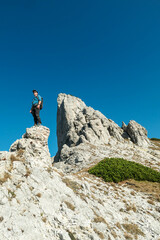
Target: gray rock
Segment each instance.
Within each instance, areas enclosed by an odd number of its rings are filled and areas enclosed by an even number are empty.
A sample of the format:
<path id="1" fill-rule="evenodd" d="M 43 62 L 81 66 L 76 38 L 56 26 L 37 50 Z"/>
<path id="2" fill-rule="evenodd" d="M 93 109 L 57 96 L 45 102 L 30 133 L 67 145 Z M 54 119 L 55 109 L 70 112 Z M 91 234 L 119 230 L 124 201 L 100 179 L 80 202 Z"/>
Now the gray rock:
<path id="1" fill-rule="evenodd" d="M 128 134 L 133 142 L 134 143 L 138 145 L 139 146 L 144 147 L 148 147 L 150 144 L 150 142 L 147 136 L 147 130 L 142 126 L 133 120 L 131 120 L 128 125 L 129 126 L 123 126 L 123 128 L 127 134 Z"/>
<path id="2" fill-rule="evenodd" d="M 47 165 L 45 166 L 51 165 L 51 159 L 48 147 L 48 139 L 50 132 L 50 131 L 47 127 L 43 126 L 39 126 L 38 128 L 37 126 L 35 127 L 28 128 L 27 127 L 26 132 L 22 137 L 22 138 L 15 141 L 11 146 L 9 152 L 13 154 L 14 153 L 15 157 L 18 153 L 18 156 L 21 152 L 22 156 L 21 157 L 28 161 L 33 165 L 33 164 L 38 165 L 38 164 L 43 165 Z"/>
<path id="3" fill-rule="evenodd" d="M 122 128 L 125 132 L 127 128 L 127 126 L 122 120 Z"/>
<path id="4" fill-rule="evenodd" d="M 101 113 L 97 111 L 90 107 L 87 107 L 84 102 L 80 99 L 76 97 L 69 95 L 63 94 L 59 94 L 57 101 L 58 102 L 57 119 L 57 129 L 58 151 L 54 159 L 55 166 L 59 168 L 62 167 L 65 172 L 78 171 L 85 167 L 93 161 L 96 157 L 101 158 L 108 155 L 108 145 L 115 148 L 119 143 L 125 144 L 132 145 L 132 142 L 140 146 L 147 147 L 149 144 L 149 140 L 147 137 L 147 131 L 139 124 L 134 121 L 129 122 L 128 127 L 123 121 L 121 129 L 113 120 L 107 118 Z M 55 164 L 59 162 L 63 162 L 65 164 Z"/>
<path id="5" fill-rule="evenodd" d="M 123 136 L 122 138 L 123 131 L 118 125 L 111 120 L 106 118 L 103 114 L 98 111 L 96 111 L 92 108 L 86 106 L 84 102 L 80 99 L 76 97 L 69 95 L 63 94 L 59 94 L 57 101 L 58 102 L 57 119 L 57 132 L 58 148 L 58 152 L 55 158 L 55 163 L 62 160 L 61 152 L 63 145 L 67 145 L 69 147 L 73 147 L 77 146 L 82 143 L 90 143 L 95 145 L 108 144 L 111 137 L 113 137 L 119 141 L 124 141 Z"/>

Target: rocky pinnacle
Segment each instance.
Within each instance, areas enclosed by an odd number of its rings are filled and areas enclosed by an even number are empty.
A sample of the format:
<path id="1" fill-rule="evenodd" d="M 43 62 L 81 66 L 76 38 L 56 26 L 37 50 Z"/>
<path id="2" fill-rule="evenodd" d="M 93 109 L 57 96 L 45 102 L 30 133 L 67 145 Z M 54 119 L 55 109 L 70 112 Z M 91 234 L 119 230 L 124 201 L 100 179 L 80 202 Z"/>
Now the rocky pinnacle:
<path id="1" fill-rule="evenodd" d="M 76 97 L 69 95 L 63 94 L 59 94 L 57 101 L 58 105 L 57 114 L 57 129 L 58 151 L 54 159 L 54 162 L 61 162 L 61 167 L 66 163 L 66 171 L 70 171 L 71 167 L 73 171 L 73 165 L 76 170 L 85 167 L 91 160 L 95 158 L 95 154 L 99 157 L 104 155 L 108 157 L 108 150 L 107 145 L 114 146 L 121 143 L 125 145 L 127 143 L 129 147 L 133 143 L 138 146 L 145 147 L 149 146 L 150 143 L 148 138 L 146 129 L 139 124 L 132 120 L 129 123 L 127 127 L 124 122 L 121 129 L 115 122 L 110 119 L 106 117 L 100 112 L 92 108 L 87 106 L 82 100 Z M 93 157 L 93 148 L 96 149 L 96 154 L 95 151 Z M 101 152 L 105 153 L 102 155 Z"/>

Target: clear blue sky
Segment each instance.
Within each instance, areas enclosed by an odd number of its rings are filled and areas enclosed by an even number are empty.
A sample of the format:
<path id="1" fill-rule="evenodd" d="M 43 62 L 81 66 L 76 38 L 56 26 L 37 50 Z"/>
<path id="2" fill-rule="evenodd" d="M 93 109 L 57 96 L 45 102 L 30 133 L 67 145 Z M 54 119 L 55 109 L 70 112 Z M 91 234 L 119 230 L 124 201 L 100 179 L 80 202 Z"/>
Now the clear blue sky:
<path id="1" fill-rule="evenodd" d="M 57 95 L 62 92 L 79 97 L 88 105 L 101 112 L 107 117 L 113 120 L 120 126 L 123 120 L 127 125 L 130 120 L 134 120 L 143 125 L 148 131 L 148 137 L 160 137 L 160 103 L 159 99 L 160 95 L 160 0 L 154 0 L 102 0 L 98 1 L 92 0 L 71 1 L 41 0 L 6 0 L 0 2 L 0 103 L 0 124 L 0 151 L 9 150 L 10 145 L 24 133 L 26 128 L 33 126 L 33 118 L 29 112 L 32 99 L 32 89 L 37 89 L 44 100 L 44 108 L 41 112 L 41 118 L 44 125 L 50 128 L 51 132 L 49 140 L 50 153 L 54 156 L 57 150 L 56 127 Z"/>

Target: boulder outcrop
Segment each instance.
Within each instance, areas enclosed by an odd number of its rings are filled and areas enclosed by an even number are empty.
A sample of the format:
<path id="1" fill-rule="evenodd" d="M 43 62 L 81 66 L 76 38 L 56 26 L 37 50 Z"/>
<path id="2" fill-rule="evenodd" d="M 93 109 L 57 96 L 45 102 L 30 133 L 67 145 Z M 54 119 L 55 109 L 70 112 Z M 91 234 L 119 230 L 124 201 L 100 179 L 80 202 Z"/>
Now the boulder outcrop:
<path id="1" fill-rule="evenodd" d="M 146 147 L 150 144 L 147 136 L 147 132 L 144 127 L 132 120 L 127 127 L 123 122 L 122 128 L 118 126 L 115 122 L 110 119 L 106 118 L 103 114 L 86 105 L 82 100 L 76 97 L 69 95 L 63 94 L 59 94 L 57 101 L 58 102 L 57 117 L 57 129 L 58 151 L 54 159 L 55 166 L 63 167 L 67 171 L 73 171 L 73 165 L 76 172 L 78 168 L 79 170 L 87 165 L 91 162 L 91 160 L 95 159 L 95 154 L 98 158 L 101 157 L 108 156 L 108 145 L 112 146 L 121 145 L 125 146 L 127 144 L 129 147 L 134 143 L 142 147 Z"/>
<path id="2" fill-rule="evenodd" d="M 15 162 L 20 162 L 17 164 L 22 165 L 23 165 L 24 160 L 26 165 L 27 163 L 27 168 L 40 167 L 47 167 L 47 168 L 52 165 L 51 160 L 50 153 L 48 147 L 48 139 L 50 132 L 50 131 L 47 127 L 42 126 L 38 127 L 34 127 L 28 128 L 27 127 L 26 132 L 22 137 L 22 138 L 15 141 L 11 146 L 8 153 L 7 151 L 4 152 L 0 152 L 0 176 L 2 179 L 13 166 Z"/>
<path id="3" fill-rule="evenodd" d="M 61 149 L 65 143 L 69 147 L 73 147 L 79 145 L 80 143 L 84 143 L 88 142 L 89 143 L 98 145 L 99 144 L 107 144 L 112 136 L 119 141 L 123 141 L 123 136 L 122 138 L 123 131 L 118 125 L 111 120 L 106 118 L 103 114 L 98 111 L 96 111 L 92 108 L 86 106 L 84 102 L 80 99 L 76 97 L 69 95 L 63 94 L 59 94 L 57 101 L 58 102 L 57 119 L 57 131 L 58 149 Z"/>
<path id="4" fill-rule="evenodd" d="M 128 125 L 127 127 L 124 122 L 122 125 L 122 128 L 128 135 L 133 142 L 134 143 L 138 145 L 139 146 L 144 147 L 148 147 L 150 144 L 150 142 L 147 136 L 147 130 L 142 126 L 133 120 L 131 120 Z"/>
<path id="5" fill-rule="evenodd" d="M 9 152 L 16 154 L 20 152 L 24 152 L 24 156 L 26 160 L 26 161 L 30 161 L 31 164 L 39 165 L 48 167 L 50 165 L 51 167 L 51 161 L 50 154 L 48 146 L 48 138 L 50 134 L 50 129 L 44 126 L 40 126 L 38 127 L 34 127 L 28 128 L 26 129 L 26 133 L 23 135 L 21 139 L 15 141 L 11 146 Z"/>

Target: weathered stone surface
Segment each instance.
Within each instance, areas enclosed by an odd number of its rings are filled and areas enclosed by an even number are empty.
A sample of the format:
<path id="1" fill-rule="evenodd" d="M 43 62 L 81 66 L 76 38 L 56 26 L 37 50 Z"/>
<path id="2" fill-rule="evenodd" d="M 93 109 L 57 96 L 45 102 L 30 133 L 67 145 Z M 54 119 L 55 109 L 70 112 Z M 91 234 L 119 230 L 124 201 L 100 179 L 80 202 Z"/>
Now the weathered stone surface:
<path id="1" fill-rule="evenodd" d="M 0 179 L 3 179 L 7 171 L 10 167 L 10 155 L 11 155 L 10 153 L 6 151 L 2 151 L 1 153 L 0 151 Z"/>
<path id="2" fill-rule="evenodd" d="M 30 161 L 30 164 L 41 165 L 51 165 L 51 160 L 49 151 L 48 146 L 48 139 L 50 132 L 50 131 L 47 127 L 43 126 L 38 126 L 40 127 L 34 127 L 28 128 L 27 127 L 26 132 L 22 137 L 22 139 L 16 140 L 11 146 L 9 151 L 12 153 L 17 154 L 20 152 L 24 152 L 23 155 L 25 157 L 26 161 Z"/>
<path id="3" fill-rule="evenodd" d="M 0 232 L 1 240 L 18 240 L 39 239 L 46 240 L 50 239 L 57 240 L 68 240 L 72 239 L 81 240 L 89 240 L 112 239 L 122 240 L 126 239 L 125 235 L 126 231 L 123 227 L 123 224 L 129 224 L 135 227 L 145 235 L 140 235 L 140 239 L 144 240 L 157 239 L 160 233 L 159 226 L 159 217 L 157 209 L 160 207 L 160 203 L 156 201 L 156 208 L 152 203 L 147 200 L 151 198 L 151 195 L 141 192 L 137 192 L 130 187 L 130 185 L 123 183 L 120 184 L 106 183 L 95 177 L 84 172 L 75 174 L 65 175 L 62 171 L 50 166 L 47 168 L 44 166 L 31 167 L 28 161 L 13 161 L 13 165 L 9 172 L 11 177 L 1 184 L 0 193 Z M 123 150 L 121 144 L 121 150 L 119 144 L 117 147 L 118 151 L 117 156 Z M 131 150 L 127 150 L 127 143 L 123 148 L 124 154 Z M 29 168 L 30 173 L 26 174 L 26 168 Z M 141 158 L 148 153 L 142 152 Z M 134 239 L 135 233 L 129 235 Z M 136 146 L 135 152 L 136 154 L 138 149 Z M 131 158 L 135 157 L 132 154 Z"/>
<path id="4" fill-rule="evenodd" d="M 126 125 L 124 126 L 123 124 L 123 128 L 125 131 L 130 137 L 133 142 L 134 143 L 138 145 L 138 146 L 145 147 L 149 146 L 150 144 L 149 140 L 147 136 L 147 130 L 142 126 L 133 120 L 131 120 L 128 125 L 127 127 Z"/>
<path id="5" fill-rule="evenodd" d="M 69 95 L 63 94 L 59 94 L 58 98 L 57 123 L 57 128 L 58 150 L 59 150 L 57 155 L 54 160 L 59 162 L 61 149 L 63 148 L 63 145 L 67 145 L 69 147 L 73 147 L 78 145 L 82 143 L 89 143 L 97 145 L 107 144 L 112 136 L 119 141 L 124 141 L 123 136 L 122 138 L 123 131 L 120 127 L 111 120 L 106 118 L 103 114 L 98 111 L 95 111 L 92 107 L 87 107 L 83 101 L 76 97 Z"/>
<path id="6" fill-rule="evenodd" d="M 58 147 L 58 151 L 54 159 L 55 166 L 63 168 L 66 172 L 79 170 L 85 167 L 92 162 L 94 158 L 95 161 L 95 156 L 99 159 L 105 156 L 107 157 L 109 152 L 116 152 L 116 146 L 120 145 L 121 142 L 123 147 L 127 144 L 128 148 L 132 147 L 132 142 L 140 146 L 146 147 L 150 144 L 148 139 L 146 130 L 139 124 L 134 121 L 129 122 L 127 127 L 123 121 L 122 128 L 120 128 L 115 122 L 105 117 L 101 112 L 97 111 L 90 107 L 87 107 L 84 102 L 80 99 L 76 97 L 69 95 L 63 94 L 59 94 L 57 101 L 58 102 L 57 119 L 57 129 Z M 96 149 L 96 152 L 93 152 L 93 149 Z M 107 149 L 109 144 L 109 150 Z"/>

